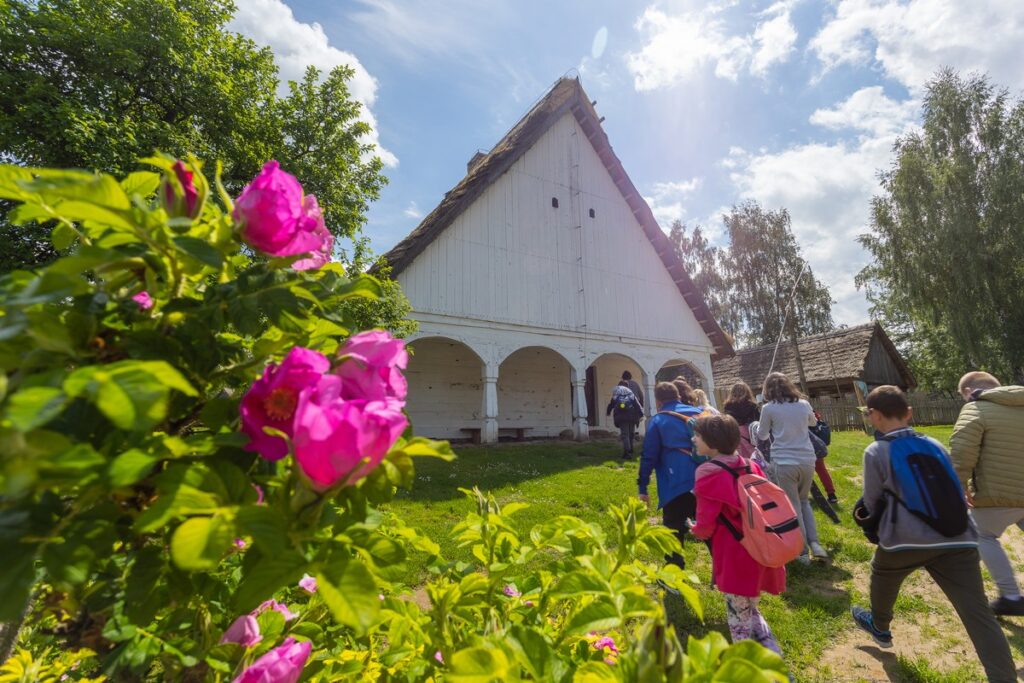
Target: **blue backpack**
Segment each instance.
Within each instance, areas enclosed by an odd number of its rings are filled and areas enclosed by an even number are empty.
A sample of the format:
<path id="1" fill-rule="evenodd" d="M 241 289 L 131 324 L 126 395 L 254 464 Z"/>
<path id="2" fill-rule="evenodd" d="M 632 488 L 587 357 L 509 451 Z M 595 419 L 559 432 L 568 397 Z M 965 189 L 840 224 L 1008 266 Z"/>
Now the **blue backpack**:
<path id="1" fill-rule="evenodd" d="M 969 525 L 967 508 L 964 493 L 959 480 L 945 452 L 934 442 L 915 431 L 898 436 L 884 437 L 890 444 L 890 461 L 892 476 L 902 496 L 891 490 L 886 491 L 895 501 L 943 536 L 954 537 L 966 532 Z M 896 509 L 891 520 L 896 521 Z"/>

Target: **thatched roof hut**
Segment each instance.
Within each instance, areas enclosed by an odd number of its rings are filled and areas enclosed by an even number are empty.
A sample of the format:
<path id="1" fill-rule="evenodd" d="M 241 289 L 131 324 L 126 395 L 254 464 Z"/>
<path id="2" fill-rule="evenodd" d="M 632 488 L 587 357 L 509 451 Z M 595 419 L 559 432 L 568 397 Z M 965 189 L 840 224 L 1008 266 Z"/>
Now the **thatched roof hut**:
<path id="1" fill-rule="evenodd" d="M 906 363 L 879 323 L 874 322 L 828 333 L 800 338 L 798 344 L 809 396 L 853 394 L 854 381 L 864 382 L 869 390 L 876 386 L 890 383 L 910 391 L 917 383 Z M 718 360 L 712 363 L 716 389 L 727 390 L 737 381 L 745 381 L 758 394 L 765 378 L 771 368 L 775 345 L 767 345 L 737 352 L 735 356 Z M 784 340 L 779 347 L 773 370 L 785 373 L 795 381 L 799 378 L 795 352 L 791 342 Z"/>

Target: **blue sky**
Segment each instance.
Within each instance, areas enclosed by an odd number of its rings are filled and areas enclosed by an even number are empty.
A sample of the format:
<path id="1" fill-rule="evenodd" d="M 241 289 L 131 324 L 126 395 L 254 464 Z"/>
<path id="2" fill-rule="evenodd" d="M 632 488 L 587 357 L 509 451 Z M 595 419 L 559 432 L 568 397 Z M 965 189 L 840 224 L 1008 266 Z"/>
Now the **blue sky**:
<path id="1" fill-rule="evenodd" d="M 817 276 L 831 286 L 836 323 L 856 324 L 867 320 L 867 304 L 852 279 L 868 258 L 854 240 L 867 226 L 870 198 L 877 190 L 876 172 L 890 164 L 892 143 L 917 125 L 921 91 L 928 78 L 942 66 L 986 73 L 1019 97 L 1024 84 L 1024 6 L 1020 0 L 789 0 L 762 2 L 537 0 L 239 0 L 233 28 L 272 48 L 284 78 L 296 78 L 309 63 L 326 70 L 340 63 L 356 68 L 351 91 L 364 105 L 391 182 L 371 210 L 366 230 L 376 251 L 385 252 L 412 229 L 464 175 L 466 162 L 477 149 L 487 150 L 564 74 L 578 75 L 605 120 L 604 127 L 625 168 L 666 229 L 673 218 L 703 225 L 720 239 L 722 211 L 745 198 L 790 211 L 796 235 Z"/>

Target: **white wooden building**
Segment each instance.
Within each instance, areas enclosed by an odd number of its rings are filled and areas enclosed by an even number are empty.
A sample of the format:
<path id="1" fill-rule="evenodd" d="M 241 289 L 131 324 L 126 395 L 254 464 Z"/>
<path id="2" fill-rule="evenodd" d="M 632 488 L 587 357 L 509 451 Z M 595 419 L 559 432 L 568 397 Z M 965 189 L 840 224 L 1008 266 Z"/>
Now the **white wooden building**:
<path id="1" fill-rule="evenodd" d="M 592 105 L 577 79 L 561 79 L 488 154 L 475 154 L 464 177 L 413 232 L 384 256 L 409 299 L 420 330 L 410 338 L 408 413 L 418 434 L 442 438 L 465 438 L 469 429 L 479 429 L 483 442 L 494 442 L 503 428 L 525 428 L 527 436 L 557 436 L 570 428 L 576 439 L 587 439 L 589 427 L 613 428 L 604 414 L 612 389 L 625 369 L 644 387 L 648 413 L 654 402 L 653 389 L 658 371 L 683 365 L 707 388 L 713 387 L 711 359 L 733 354 L 732 348 L 612 149 Z"/>

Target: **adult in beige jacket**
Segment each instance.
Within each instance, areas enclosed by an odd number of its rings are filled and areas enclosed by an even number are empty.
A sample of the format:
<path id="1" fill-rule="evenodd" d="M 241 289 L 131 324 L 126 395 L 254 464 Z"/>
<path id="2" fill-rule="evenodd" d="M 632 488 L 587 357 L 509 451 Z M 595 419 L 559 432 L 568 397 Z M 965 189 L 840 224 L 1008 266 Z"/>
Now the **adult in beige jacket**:
<path id="1" fill-rule="evenodd" d="M 999 597 L 990 603 L 994 613 L 1002 615 L 1024 615 L 1024 601 L 1009 560 L 998 539 L 1009 525 L 1015 524 L 1024 531 L 1024 386 L 1001 386 L 998 380 L 988 373 L 975 371 L 965 374 L 959 382 L 959 390 L 966 403 L 960 413 L 950 441 L 952 461 L 962 484 L 973 500 L 972 517 L 979 531 L 979 552 L 998 588 Z"/>

